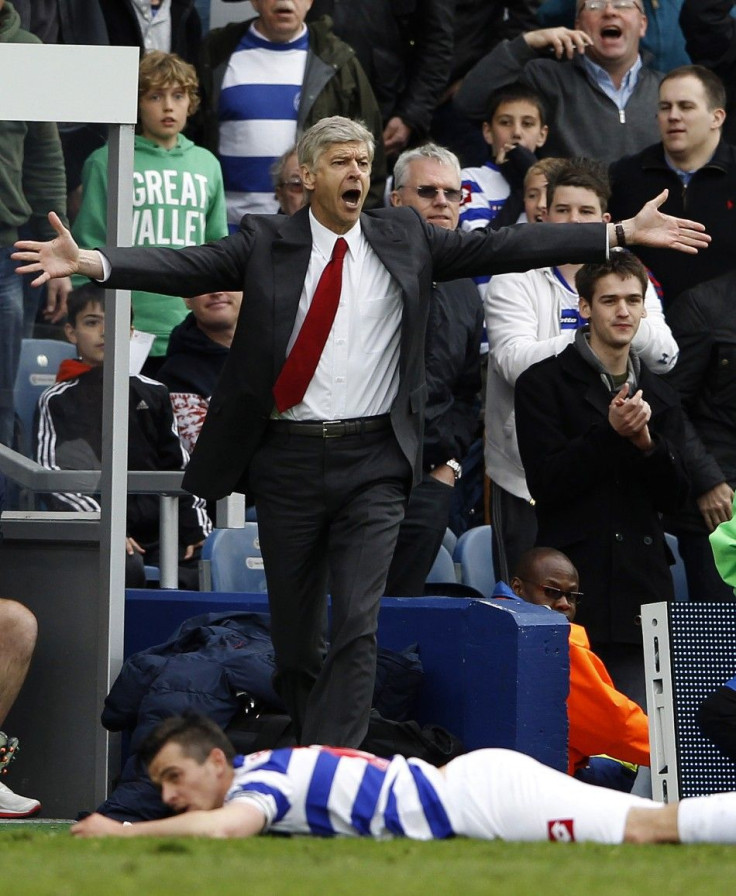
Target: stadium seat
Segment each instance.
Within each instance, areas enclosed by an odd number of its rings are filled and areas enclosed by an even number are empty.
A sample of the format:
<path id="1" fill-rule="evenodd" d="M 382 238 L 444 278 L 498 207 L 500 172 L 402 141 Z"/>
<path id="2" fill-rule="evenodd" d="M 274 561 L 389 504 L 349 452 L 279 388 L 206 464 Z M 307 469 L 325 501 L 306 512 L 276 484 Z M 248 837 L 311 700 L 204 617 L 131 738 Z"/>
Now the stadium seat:
<path id="1" fill-rule="evenodd" d="M 160 582 L 160 568 L 157 566 L 145 564 L 144 569 L 145 579 L 147 587 L 157 586 Z"/>
<path id="2" fill-rule="evenodd" d="M 453 556 L 454 562 L 459 565 L 461 583 L 473 588 L 485 597 L 491 597 L 496 580 L 492 554 L 491 537 L 491 525 L 481 525 L 468 530 L 459 537 Z"/>
<path id="3" fill-rule="evenodd" d="M 443 538 L 442 544 L 449 552 L 451 556 L 453 555 L 458 538 L 456 534 L 448 527 Z"/>
<path id="4" fill-rule="evenodd" d="M 455 567 L 452 556 L 447 548 L 443 545 L 441 545 L 434 562 L 426 578 L 426 582 L 432 584 L 457 583 Z"/>
<path id="5" fill-rule="evenodd" d="M 202 549 L 200 565 L 200 587 L 202 591 L 259 593 L 267 593 L 267 587 L 263 561 L 259 544 L 257 522 L 246 522 L 243 528 L 214 529 L 206 539 Z"/>
<path id="6" fill-rule="evenodd" d="M 51 339 L 22 339 L 19 364 L 14 386 L 14 399 L 15 413 L 19 423 L 17 450 L 26 457 L 32 457 L 33 445 L 32 430 L 38 399 L 45 389 L 56 381 L 56 375 L 61 361 L 75 356 L 75 347 L 69 343 Z"/>
<path id="7" fill-rule="evenodd" d="M 680 554 L 676 536 L 670 533 L 665 533 L 665 537 L 668 545 L 675 559 L 675 563 L 670 568 L 674 586 L 675 600 L 680 601 L 689 601 L 689 593 L 684 562 Z"/>

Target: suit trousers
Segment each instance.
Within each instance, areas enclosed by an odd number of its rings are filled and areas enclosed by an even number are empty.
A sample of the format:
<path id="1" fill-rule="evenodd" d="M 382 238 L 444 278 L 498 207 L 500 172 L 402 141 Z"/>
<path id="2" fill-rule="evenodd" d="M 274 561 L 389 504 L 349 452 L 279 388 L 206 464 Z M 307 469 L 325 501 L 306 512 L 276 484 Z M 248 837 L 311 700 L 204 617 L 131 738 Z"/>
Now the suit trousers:
<path id="1" fill-rule="evenodd" d="M 393 596 L 423 596 L 426 579 L 431 569 L 447 529 L 454 488 L 426 473 L 421 483 L 412 490 L 404 519 L 400 527 L 398 539 L 390 567 L 386 587 L 386 594 Z"/>
<path id="2" fill-rule="evenodd" d="M 537 534 L 537 523 L 534 504 L 507 491 L 492 481 L 490 497 L 492 544 L 494 566 L 497 578 L 508 583 L 515 572 L 520 558 L 524 552 L 535 546 Z"/>
<path id="3" fill-rule="evenodd" d="M 260 544 L 266 573 L 276 668 L 274 684 L 293 719 L 299 743 L 358 747 L 366 735 L 375 679 L 377 618 L 388 572 L 411 483 L 412 470 L 391 429 L 327 439 L 269 429 L 251 461 L 248 483 L 257 511 Z M 328 588 L 331 598 L 328 647 L 324 645 Z"/>

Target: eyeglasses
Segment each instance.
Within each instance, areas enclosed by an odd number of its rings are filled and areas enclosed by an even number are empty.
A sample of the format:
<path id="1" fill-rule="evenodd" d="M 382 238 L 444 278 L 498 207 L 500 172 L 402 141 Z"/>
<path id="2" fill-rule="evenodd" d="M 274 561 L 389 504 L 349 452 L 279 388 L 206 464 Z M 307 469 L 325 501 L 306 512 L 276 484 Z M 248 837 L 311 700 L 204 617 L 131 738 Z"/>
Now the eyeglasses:
<path id="1" fill-rule="evenodd" d="M 299 178 L 294 180 L 284 181 L 278 183 L 278 186 L 284 188 L 290 192 L 294 192 L 294 193 L 303 191 L 303 183 Z"/>
<path id="2" fill-rule="evenodd" d="M 435 200 L 441 191 L 447 201 L 453 203 L 459 203 L 462 198 L 462 189 L 442 188 L 426 185 L 422 185 L 415 188 L 415 191 L 420 198 L 430 200 Z M 395 189 L 403 189 L 407 185 L 401 185 Z"/>
<path id="3" fill-rule="evenodd" d="M 525 584 L 529 584 L 541 589 L 547 599 L 555 603 L 559 601 L 564 597 L 571 604 L 576 604 L 583 600 L 584 593 L 570 590 L 564 590 L 553 586 L 521 579 Z"/>
<path id="4" fill-rule="evenodd" d="M 605 10 L 606 6 L 610 4 L 614 10 L 626 10 L 636 8 L 641 12 L 643 8 L 634 0 L 586 0 L 578 7 L 578 12 L 584 9 L 593 12 L 599 12 Z"/>

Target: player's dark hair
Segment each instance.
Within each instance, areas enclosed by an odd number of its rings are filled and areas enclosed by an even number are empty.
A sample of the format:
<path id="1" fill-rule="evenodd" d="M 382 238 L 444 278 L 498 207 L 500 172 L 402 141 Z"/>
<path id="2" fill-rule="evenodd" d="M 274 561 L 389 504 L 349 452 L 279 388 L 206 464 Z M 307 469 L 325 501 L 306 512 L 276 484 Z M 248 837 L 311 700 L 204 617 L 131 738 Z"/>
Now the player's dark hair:
<path id="1" fill-rule="evenodd" d="M 183 715 L 170 717 L 161 722 L 144 740 L 139 751 L 140 758 L 147 768 L 157 754 L 169 743 L 175 743 L 180 746 L 185 756 L 192 758 L 200 764 L 206 760 L 213 748 L 220 748 L 230 761 L 235 757 L 236 751 L 222 729 L 208 717 L 193 713 L 188 713 Z"/>

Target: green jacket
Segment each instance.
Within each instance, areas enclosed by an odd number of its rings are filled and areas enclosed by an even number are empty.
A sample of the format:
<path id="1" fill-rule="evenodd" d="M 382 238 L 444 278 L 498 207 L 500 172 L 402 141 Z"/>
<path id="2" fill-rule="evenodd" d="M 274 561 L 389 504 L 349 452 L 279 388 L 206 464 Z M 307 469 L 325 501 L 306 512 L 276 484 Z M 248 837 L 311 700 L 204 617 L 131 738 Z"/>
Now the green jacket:
<path id="1" fill-rule="evenodd" d="M 54 210 L 64 218 L 66 211 L 66 180 L 63 156 L 57 126 L 52 122 L 0 121 L 0 247 L 10 247 L 18 238 L 18 228 L 30 221 L 34 237 L 48 240 L 56 235 L 47 220 L 48 211 Z M 7 0 L 0 11 L 0 43 L 41 43 L 35 36 L 20 28 L 20 15 Z M 16 85 L 17 89 L 22 89 L 22 85 Z"/>
<path id="2" fill-rule="evenodd" d="M 133 229 L 132 244 L 136 246 L 172 246 L 176 248 L 215 240 L 227 235 L 225 203 L 220 164 L 212 154 L 180 134 L 176 146 L 169 151 L 140 135 L 135 136 L 133 186 Z M 83 247 L 104 246 L 107 240 L 106 223 L 108 147 L 102 146 L 86 159 L 82 174 L 83 196 L 81 207 L 72 229 L 75 240 Z M 136 291 L 131 294 L 135 328 L 157 336 L 150 355 L 165 355 L 170 331 L 185 318 L 188 312 L 182 298 Z M 75 287 L 87 279 L 74 277 Z"/>
<path id="3" fill-rule="evenodd" d="M 297 136 L 322 118 L 334 115 L 361 120 L 372 133 L 376 143 L 371 180 L 371 188 L 366 203 L 367 208 L 383 207 L 386 176 L 386 163 L 383 148 L 381 114 L 370 84 L 352 48 L 332 32 L 330 18 L 323 17 L 307 25 L 309 33 L 309 48 L 297 122 Z M 200 78 L 203 101 L 201 142 L 214 152 L 218 151 L 219 124 L 218 119 L 219 94 L 227 65 L 240 40 L 255 19 L 234 23 L 210 32 L 203 45 Z"/>

